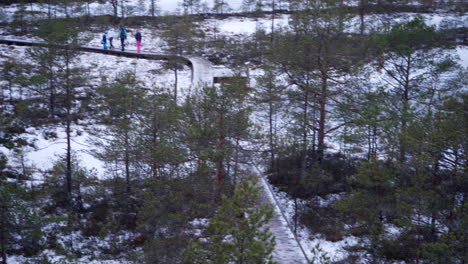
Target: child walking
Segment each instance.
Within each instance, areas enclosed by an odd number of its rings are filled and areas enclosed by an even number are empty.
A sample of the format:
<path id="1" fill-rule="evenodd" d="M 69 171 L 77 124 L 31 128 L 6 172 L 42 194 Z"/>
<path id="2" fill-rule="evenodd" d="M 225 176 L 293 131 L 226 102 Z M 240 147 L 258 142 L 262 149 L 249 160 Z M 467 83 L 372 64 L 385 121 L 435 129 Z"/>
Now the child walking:
<path id="1" fill-rule="evenodd" d="M 137 52 L 140 53 L 141 51 L 141 44 L 142 36 L 139 29 L 137 29 L 136 32 L 135 36 L 136 42 Z"/>
<path id="2" fill-rule="evenodd" d="M 102 36 L 101 44 L 103 45 L 103 49 L 107 50 L 108 49 L 107 44 L 107 36 L 105 31 Z"/>

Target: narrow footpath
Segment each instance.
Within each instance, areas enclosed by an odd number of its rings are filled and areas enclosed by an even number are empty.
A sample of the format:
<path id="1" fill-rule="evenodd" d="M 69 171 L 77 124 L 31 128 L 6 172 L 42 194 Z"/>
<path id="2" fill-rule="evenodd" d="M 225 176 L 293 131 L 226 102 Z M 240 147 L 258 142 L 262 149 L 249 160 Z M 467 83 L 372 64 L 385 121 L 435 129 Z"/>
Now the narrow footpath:
<path id="1" fill-rule="evenodd" d="M 212 86 L 215 78 L 224 77 L 226 70 L 220 71 L 220 76 L 217 76 L 217 71 L 215 71 L 211 62 L 204 58 L 193 56 L 183 56 L 168 54 L 162 54 L 144 51 L 139 53 L 133 50 L 122 51 L 118 49 L 103 49 L 102 47 L 82 46 L 78 50 L 85 52 L 97 53 L 116 56 L 154 60 L 163 60 L 167 61 L 174 60 L 184 63 L 190 67 L 191 71 L 191 83 L 193 88 L 197 88 L 207 86 Z M 19 46 L 28 46 L 45 47 L 49 45 L 44 42 L 40 41 L 9 39 L 0 39 L 0 44 Z M 52 45 L 59 48 L 66 48 L 64 45 Z"/>
<path id="2" fill-rule="evenodd" d="M 259 184 L 262 188 L 261 196 L 262 202 L 270 204 L 273 208 L 274 212 L 273 216 L 268 225 L 271 232 L 275 235 L 276 241 L 276 246 L 273 255 L 273 259 L 280 264 L 306 264 L 310 263 L 302 246 L 292 231 L 291 226 L 288 222 L 278 203 L 273 195 L 271 187 L 267 181 L 263 176 L 259 176 Z"/>

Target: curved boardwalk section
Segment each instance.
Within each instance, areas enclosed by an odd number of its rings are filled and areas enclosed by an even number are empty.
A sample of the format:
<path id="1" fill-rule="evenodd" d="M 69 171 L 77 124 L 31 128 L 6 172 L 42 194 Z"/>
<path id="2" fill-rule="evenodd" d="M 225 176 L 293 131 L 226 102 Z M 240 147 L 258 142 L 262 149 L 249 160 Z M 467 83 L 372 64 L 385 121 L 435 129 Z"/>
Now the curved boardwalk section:
<path id="1" fill-rule="evenodd" d="M 260 177 L 260 184 L 262 187 L 262 202 L 272 205 L 274 209 L 274 214 L 269 224 L 269 228 L 276 238 L 276 246 L 274 252 L 274 260 L 281 264 L 305 264 L 309 263 L 306 255 L 301 245 L 292 231 L 280 207 L 274 197 L 271 187 L 264 177 Z M 188 65 L 191 69 L 191 86 L 195 88 L 206 86 L 212 86 L 216 77 L 223 78 L 234 76 L 234 73 L 229 69 L 222 66 L 213 66 L 213 64 L 204 58 L 188 56 L 187 57 L 181 56 L 144 52 L 138 53 L 134 51 L 106 50 L 96 47 L 82 46 L 78 49 L 85 52 L 90 52 L 134 58 L 140 58 L 152 60 L 177 60 Z M 0 39 L 0 44 L 24 46 L 48 46 L 46 42 L 7 39 Z M 64 46 L 54 45 L 57 47 L 64 48 Z"/>
<path id="2" fill-rule="evenodd" d="M 191 75 L 192 87 L 200 87 L 208 85 L 213 85 L 214 75 L 212 63 L 201 57 L 189 57 L 166 54 L 161 54 L 149 52 L 142 52 L 138 53 L 131 50 L 123 51 L 116 49 L 109 49 L 105 50 L 101 48 L 88 46 L 82 46 L 78 49 L 85 52 L 99 53 L 116 56 L 154 60 L 177 60 L 189 66 L 191 70 Z M 0 39 L 0 44 L 23 46 L 37 46 L 41 47 L 48 46 L 46 42 L 22 40 L 8 39 Z M 54 45 L 57 47 L 65 47 L 60 45 Z"/>

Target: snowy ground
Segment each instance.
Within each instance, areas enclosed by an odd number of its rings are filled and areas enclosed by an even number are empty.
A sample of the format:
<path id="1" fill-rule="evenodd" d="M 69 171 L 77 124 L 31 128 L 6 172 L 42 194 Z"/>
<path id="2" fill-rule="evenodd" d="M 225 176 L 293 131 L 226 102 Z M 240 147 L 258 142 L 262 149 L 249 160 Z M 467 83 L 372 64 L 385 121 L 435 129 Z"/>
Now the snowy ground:
<path id="1" fill-rule="evenodd" d="M 80 57 L 81 65 L 93 69 L 90 78 L 96 79 L 97 84 L 101 74 L 113 76 L 125 70 L 129 70 L 135 73 L 138 79 L 148 88 L 161 87 L 172 89 L 174 77 L 172 72 L 162 70 L 162 63 L 143 59 L 132 59 L 99 54 L 84 53 Z M 42 138 L 43 131 L 29 128 L 26 138 L 35 139 L 35 148 L 28 148 L 24 149 L 27 165 L 38 170 L 48 170 L 59 157 L 65 154 L 64 128 L 59 126 L 56 130 L 58 137 L 52 140 Z M 233 17 L 222 20 L 208 19 L 203 22 L 202 27 L 220 34 L 231 35 L 251 35 L 258 27 L 262 27 L 269 31 L 271 22 L 270 17 L 266 16 L 260 19 Z M 356 239 L 352 237 L 333 243 L 314 236 L 305 230 L 300 230 L 298 236 L 307 254 L 311 257 L 311 250 L 318 244 L 334 260 L 339 260 L 345 257 L 344 246 L 356 243 Z M 104 164 L 90 154 L 89 135 L 83 128 L 75 126 L 72 146 L 81 161 L 83 166 L 90 170 L 95 170 L 98 175 L 104 175 L 105 171 Z M 444 27 L 449 24 L 453 27 L 468 26 L 468 15 L 456 16 L 429 14 L 422 15 L 429 24 Z M 160 32 L 142 27 L 143 41 L 143 51 L 162 52 L 165 43 L 160 39 Z M 5 56 L 28 59 L 24 47 L 11 47 L 0 45 L 0 53 Z M 190 85 L 190 72 L 188 68 L 179 73 L 180 94 L 186 94 Z M 166 0 L 161 0 L 160 4 L 164 12 L 176 12 L 180 1 Z M 468 68 L 468 47 L 460 46 L 455 50 L 461 60 L 461 66 Z M 277 197 L 286 213 L 287 217 L 291 217 L 291 201 L 277 191 Z M 289 15 L 282 15 L 275 18 L 276 27 L 288 25 Z M 89 44 L 93 46 L 100 46 L 100 33 L 96 33 Z M 94 12 L 109 12 L 108 6 L 94 6 Z M 24 263 L 24 259 L 20 257 L 9 258 L 9 263 Z M 82 263 L 116 264 L 122 262 L 86 261 Z M 230 1 L 232 7 L 239 8 L 242 0 Z M 15 6 L 3 8 L 4 13 L 14 13 Z M 414 16 L 414 14 L 405 14 L 399 18 L 400 22 Z M 134 49 L 134 40 L 129 38 L 129 49 Z M 379 17 L 369 17 L 368 20 L 379 20 Z M 5 148 L 0 147 L 0 151 L 8 152 Z M 129 32 L 134 32 L 134 28 L 129 28 Z M 114 44 L 117 48 L 119 43 Z"/>
<path id="2" fill-rule="evenodd" d="M 328 241 L 315 234 L 311 234 L 310 231 L 303 227 L 299 226 L 297 232 L 297 238 L 304 250 L 310 260 L 314 259 L 313 249 L 319 247 L 322 251 L 323 254 L 329 257 L 331 261 L 339 261 L 344 259 L 348 256 L 347 252 L 344 248 L 348 246 L 356 245 L 358 243 L 357 238 L 351 236 L 339 241 L 335 242 Z M 294 210 L 294 201 L 290 199 L 286 193 L 280 191 L 274 188 L 273 194 L 277 203 L 279 208 L 282 212 L 291 226 L 293 222 Z M 321 206 L 325 206 L 330 203 L 336 200 L 336 197 L 331 196 L 327 199 L 321 199 L 320 202 Z M 304 201 L 299 201 L 300 205 Z"/>
<path id="3" fill-rule="evenodd" d="M 105 74 L 112 78 L 120 74 L 124 71 L 130 71 L 134 72 L 138 80 L 142 83 L 144 87 L 149 89 L 162 88 L 169 90 L 173 90 L 174 80 L 174 73 L 164 70 L 160 62 L 143 59 L 134 59 L 91 53 L 83 53 L 79 58 L 78 64 L 82 67 L 92 69 L 91 73 L 88 77 L 95 86 L 99 84 L 101 75 Z M 43 130 L 39 129 L 28 129 L 27 133 L 24 137 L 34 142 L 34 147 L 25 147 L 23 150 L 25 157 L 26 166 L 36 172 L 35 176 L 38 181 L 42 176 L 42 171 L 49 170 L 59 158 L 65 154 L 66 141 L 65 140 L 65 131 L 64 127 L 58 127 L 54 130 L 58 137 L 45 139 Z M 92 148 L 89 143 L 92 138 L 83 126 L 74 126 L 73 131 L 72 148 L 80 161 L 82 166 L 89 170 L 97 171 L 97 176 L 103 177 L 105 171 L 103 162 L 95 158 L 90 151 Z M 13 47 L 0 45 L 0 51 L 3 56 L 15 58 L 24 58 L 23 61 L 30 61 L 26 52 L 28 48 L 24 47 Z M 191 81 L 191 75 L 188 67 L 178 73 L 179 83 L 179 93 L 182 97 L 189 92 Z M 21 167 L 14 159 L 15 154 L 3 147 L 0 147 L 0 151 L 7 153 L 12 163 L 11 165 L 16 168 Z M 5 58 L 0 58 L 1 63 Z"/>
<path id="4" fill-rule="evenodd" d="M 125 17 L 140 15 L 150 15 L 150 0 L 130 0 L 125 3 L 124 13 Z M 157 15 L 183 14 L 182 0 L 156 0 L 157 6 Z M 90 16 L 109 15 L 113 13 L 113 6 L 107 1 L 103 3 L 91 3 L 89 6 Z M 35 3 L 26 5 L 26 11 L 28 11 L 36 14 L 36 18 L 46 17 L 48 10 L 48 6 L 44 4 Z M 73 4 L 68 7 L 69 16 L 81 16 L 87 14 L 88 10 L 88 6 L 85 4 Z M 0 20 L 6 20 L 10 21 L 13 17 L 14 13 L 19 9 L 19 5 L 15 4 L 0 8 L 0 12 L 3 16 Z M 241 11 L 242 0 L 229 0 L 224 2 L 228 3 L 229 8 L 224 11 L 228 12 L 237 12 Z M 213 7 L 213 0 L 201 0 L 202 5 L 197 12 L 211 12 Z M 60 17 L 65 16 L 64 6 L 58 6 L 52 10 L 53 16 Z M 119 6 L 118 11 L 120 16 L 122 11 Z"/>

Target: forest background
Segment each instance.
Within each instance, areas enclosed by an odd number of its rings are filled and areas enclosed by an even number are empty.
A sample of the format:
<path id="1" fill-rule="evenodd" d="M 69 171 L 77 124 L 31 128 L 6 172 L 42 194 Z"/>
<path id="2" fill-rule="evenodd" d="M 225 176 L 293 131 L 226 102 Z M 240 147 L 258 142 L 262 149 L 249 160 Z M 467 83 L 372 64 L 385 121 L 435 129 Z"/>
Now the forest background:
<path id="1" fill-rule="evenodd" d="M 184 1 L 171 12 L 162 11 L 157 1 L 11 1 L 0 7 L 2 37 L 45 41 L 47 46 L 31 48 L 0 46 L 1 103 L 0 122 L 0 249 L 1 263 L 270 263 L 274 244 L 271 234 L 260 227 L 271 217 L 271 210 L 258 204 L 259 191 L 255 184 L 256 167 L 267 178 L 283 201 L 295 231 L 311 251 L 309 255 L 312 263 L 466 263 L 468 258 L 467 157 L 467 4 L 460 1 L 371 1 L 295 0 L 243 1 L 234 8 L 226 1 Z M 98 45 L 103 31 L 124 24 L 131 37 L 135 29 L 143 28 L 143 49 L 185 56 L 201 56 L 232 70 L 234 77 L 220 80 L 213 86 L 191 89 L 189 67 L 179 61 L 153 62 L 85 54 L 77 50 L 80 45 Z M 47 157 L 46 165 L 35 166 L 39 156 Z M 247 23 L 247 34 L 239 34 L 241 23 Z"/>

